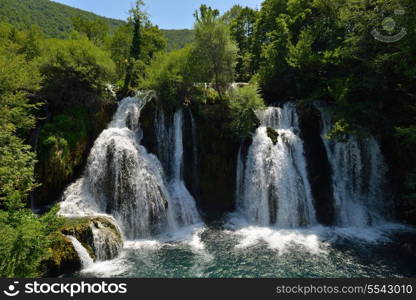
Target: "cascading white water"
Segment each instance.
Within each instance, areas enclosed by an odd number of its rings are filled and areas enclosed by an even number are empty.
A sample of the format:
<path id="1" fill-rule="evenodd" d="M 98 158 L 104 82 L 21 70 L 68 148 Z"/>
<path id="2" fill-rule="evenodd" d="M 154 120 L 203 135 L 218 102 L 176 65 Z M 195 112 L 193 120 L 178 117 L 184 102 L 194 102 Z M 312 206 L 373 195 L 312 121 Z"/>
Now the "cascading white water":
<path id="1" fill-rule="evenodd" d="M 193 181 L 194 187 L 197 191 L 199 185 L 198 168 L 199 168 L 198 163 L 198 155 L 197 138 L 197 134 L 196 123 L 193 115 L 190 109 L 189 108 L 189 113 L 191 121 L 191 126 L 193 153 L 193 167 L 192 165 L 193 171 Z"/>
<path id="2" fill-rule="evenodd" d="M 109 228 L 105 226 L 98 221 L 96 221 L 90 225 L 93 236 L 93 249 L 98 261 L 103 261 L 109 259 L 115 258 L 120 252 L 123 245 L 117 241 L 119 240 L 113 237 L 115 233 Z"/>
<path id="3" fill-rule="evenodd" d="M 321 136 L 325 146 L 332 171 L 332 186 L 334 202 L 336 222 L 336 226 L 348 227 L 352 226 L 361 227 L 372 225 L 377 225 L 385 221 L 384 217 L 387 213 L 386 205 L 388 205 L 388 200 L 386 196 L 385 185 L 386 181 L 385 177 L 387 169 L 378 142 L 374 136 L 360 137 L 351 135 L 345 136 L 345 141 L 338 141 L 326 138 L 333 125 L 331 116 L 327 109 L 319 105 L 316 105 L 321 112 L 322 120 L 322 134 Z"/>
<path id="4" fill-rule="evenodd" d="M 128 239 L 142 238 L 161 233 L 166 229 L 170 231 L 175 231 L 181 227 L 200 223 L 201 221 L 194 199 L 185 186 L 183 175 L 183 114 L 182 109 L 175 113 L 172 125 L 167 123 L 162 111 L 157 117 L 156 130 L 158 149 L 158 154 L 164 164 L 163 166 L 155 155 L 149 154 L 140 143 L 143 134 L 139 123 L 140 113 L 147 101 L 147 95 L 123 99 L 113 120 L 107 129 L 96 140 L 89 156 L 84 176 L 66 189 L 61 205 L 60 214 L 69 217 L 79 217 L 106 214 L 113 216 Z M 108 249 L 108 245 L 104 246 L 106 238 L 104 232 L 99 233 L 100 229 L 95 227 L 94 244 L 99 258 L 111 255 L 112 249 Z M 167 171 L 167 180 L 165 177 L 164 166 Z"/>
<path id="5" fill-rule="evenodd" d="M 75 237 L 71 236 L 67 236 L 71 241 L 72 244 L 80 259 L 82 268 L 84 269 L 87 268 L 93 264 L 93 260 L 86 249 L 85 248 Z"/>
<path id="6" fill-rule="evenodd" d="M 235 199 L 235 203 L 241 207 L 239 208 L 242 208 L 244 191 L 244 186 L 245 168 L 242 150 L 240 146 L 237 158 L 236 177 L 236 186 Z"/>
<path id="7" fill-rule="evenodd" d="M 156 126 L 158 150 L 158 156 L 161 157 L 163 164 L 168 171 L 168 188 L 170 195 L 170 201 L 169 209 L 170 219 L 174 222 L 173 226 L 178 227 L 196 224 L 202 222 L 196 206 L 195 200 L 190 193 L 187 188 L 184 181 L 184 171 L 183 126 L 183 111 L 179 110 L 174 114 L 172 122 L 167 120 L 163 111 L 159 111 L 156 117 Z"/>
<path id="8" fill-rule="evenodd" d="M 132 239 L 146 237 L 162 231 L 163 227 L 167 221 L 167 204 L 169 200 L 169 194 L 165 184 L 163 169 L 159 161 L 155 156 L 148 153 L 144 147 L 140 145 L 140 141 L 142 133 L 139 124 L 140 112 L 147 100 L 147 96 L 127 98 L 121 102 L 113 120 L 107 129 L 99 137 L 96 141 L 89 156 L 86 170 L 83 177 L 68 188 L 64 194 L 60 212 L 62 215 L 71 217 L 90 216 L 101 214 L 110 214 L 117 220 L 126 237 Z"/>
<path id="9" fill-rule="evenodd" d="M 262 125 L 257 130 L 253 138 L 253 142 L 248 151 L 247 158 L 244 163 L 240 149 L 237 170 L 237 204 L 239 209 L 251 223 L 259 225 L 274 225 L 279 228 L 292 228 L 316 224 L 316 219 L 310 185 L 307 174 L 306 160 L 304 155 L 303 142 L 299 136 L 299 127 L 296 106 L 289 102 L 282 108 L 272 107 L 257 113 Z M 268 134 L 268 130 L 273 130 L 277 140 L 275 145 Z"/>

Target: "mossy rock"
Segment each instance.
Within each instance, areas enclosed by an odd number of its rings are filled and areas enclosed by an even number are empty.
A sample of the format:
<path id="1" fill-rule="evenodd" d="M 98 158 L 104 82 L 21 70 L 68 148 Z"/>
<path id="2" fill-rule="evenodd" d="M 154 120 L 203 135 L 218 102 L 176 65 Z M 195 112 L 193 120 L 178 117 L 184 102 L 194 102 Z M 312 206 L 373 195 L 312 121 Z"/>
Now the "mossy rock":
<path id="1" fill-rule="evenodd" d="M 102 216 L 95 216 L 97 217 L 74 218 L 68 219 L 61 230 L 62 234 L 74 236 L 84 247 L 89 253 L 91 257 L 95 260 L 99 258 L 104 259 L 111 259 L 118 255 L 118 251 L 110 251 L 117 248 L 120 250 L 123 245 L 123 238 L 120 231 L 110 218 Z M 97 249 L 95 249 L 93 227 L 103 231 L 105 235 L 106 243 L 104 253 L 100 253 L 105 257 L 98 257 Z"/>
<path id="2" fill-rule="evenodd" d="M 48 260 L 42 262 L 42 266 L 45 271 L 45 277 L 55 277 L 59 276 L 63 274 L 70 274 L 75 272 L 81 269 L 81 262 L 79 257 L 76 251 L 73 246 L 72 242 L 64 235 L 58 232 L 52 244 L 51 249 L 51 255 Z"/>
<path id="3" fill-rule="evenodd" d="M 79 219 L 68 219 L 61 231 L 65 236 L 74 236 L 84 247 L 89 253 L 91 257 L 95 260 L 96 258 L 93 248 L 94 239 L 92 230 L 90 226 L 90 218 L 81 218 Z"/>
<path id="4" fill-rule="evenodd" d="M 273 144 L 276 145 L 278 141 L 279 134 L 275 129 L 268 127 L 267 130 L 268 137 L 272 140 Z"/>

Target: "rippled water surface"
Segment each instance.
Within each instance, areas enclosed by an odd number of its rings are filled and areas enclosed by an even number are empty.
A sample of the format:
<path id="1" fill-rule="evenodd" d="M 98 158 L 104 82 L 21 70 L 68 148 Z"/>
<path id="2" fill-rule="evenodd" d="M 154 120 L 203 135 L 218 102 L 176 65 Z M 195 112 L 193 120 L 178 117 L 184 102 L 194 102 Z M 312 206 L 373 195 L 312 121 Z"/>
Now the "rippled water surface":
<path id="1" fill-rule="evenodd" d="M 97 263 L 76 275 L 83 277 L 185 278 L 230 278 L 245 278 L 270 277 L 275 278 L 300 277 L 416 277 L 416 262 L 398 251 L 393 232 L 404 230 L 396 225 L 387 225 L 375 228 L 330 228 L 318 227 L 301 230 L 275 230 L 267 227 L 237 226 L 229 224 L 218 228 L 196 227 L 187 229 L 172 236 L 164 236 L 154 240 L 127 241 L 121 255 L 115 260 Z"/>

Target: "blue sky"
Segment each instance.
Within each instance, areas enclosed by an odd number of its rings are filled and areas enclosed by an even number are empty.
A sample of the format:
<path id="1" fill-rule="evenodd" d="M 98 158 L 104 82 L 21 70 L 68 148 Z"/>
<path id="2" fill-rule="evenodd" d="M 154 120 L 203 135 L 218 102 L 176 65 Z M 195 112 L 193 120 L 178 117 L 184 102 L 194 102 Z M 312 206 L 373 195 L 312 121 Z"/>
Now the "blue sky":
<path id="1" fill-rule="evenodd" d="M 193 15 L 194 11 L 203 3 L 218 9 L 223 13 L 236 4 L 243 6 L 248 6 L 253 8 L 260 7 L 262 0 L 145 0 L 146 6 L 146 10 L 149 15 L 153 23 L 164 29 L 175 29 L 192 28 L 194 20 Z M 54 1 L 96 13 L 96 14 L 108 17 L 125 20 L 128 16 L 128 12 L 135 0 L 52 0 Z"/>

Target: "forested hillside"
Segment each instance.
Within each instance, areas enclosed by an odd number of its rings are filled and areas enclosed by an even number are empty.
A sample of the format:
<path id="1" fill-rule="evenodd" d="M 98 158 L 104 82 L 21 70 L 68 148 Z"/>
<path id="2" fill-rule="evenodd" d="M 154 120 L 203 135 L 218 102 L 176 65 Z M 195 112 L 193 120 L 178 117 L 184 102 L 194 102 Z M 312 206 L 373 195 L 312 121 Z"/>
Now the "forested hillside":
<path id="1" fill-rule="evenodd" d="M 33 25 L 37 25 L 47 37 L 64 38 L 74 29 L 72 20 L 75 18 L 80 18 L 92 21 L 99 21 L 108 25 L 110 32 L 114 32 L 119 27 L 127 23 L 122 20 L 112 19 L 96 15 L 96 14 L 51 1 L 47 0 L 0 0 L 0 22 L 9 23 L 15 25 L 19 29 L 24 29 Z M 191 42 L 193 38 L 193 31 L 188 29 L 178 30 L 168 30 L 161 30 L 168 42 L 167 50 L 173 50 L 182 48 L 187 44 Z"/>
<path id="2" fill-rule="evenodd" d="M 38 25 L 47 37 L 56 37 L 61 38 L 66 36 L 73 29 L 71 18 L 79 17 L 91 20 L 103 20 L 109 27 L 112 31 L 126 22 L 119 20 L 111 19 L 99 16 L 92 13 L 47 0 L 0 0 L 0 22 L 10 23 L 17 26 L 20 29 L 24 29 L 31 25 Z"/>
<path id="3" fill-rule="evenodd" d="M 174 50 L 183 48 L 186 44 L 188 44 L 192 42 L 194 38 L 194 31 L 192 30 L 187 29 L 177 30 L 166 30 L 162 29 L 162 32 L 166 38 L 168 42 L 167 49 L 170 50 Z"/>

